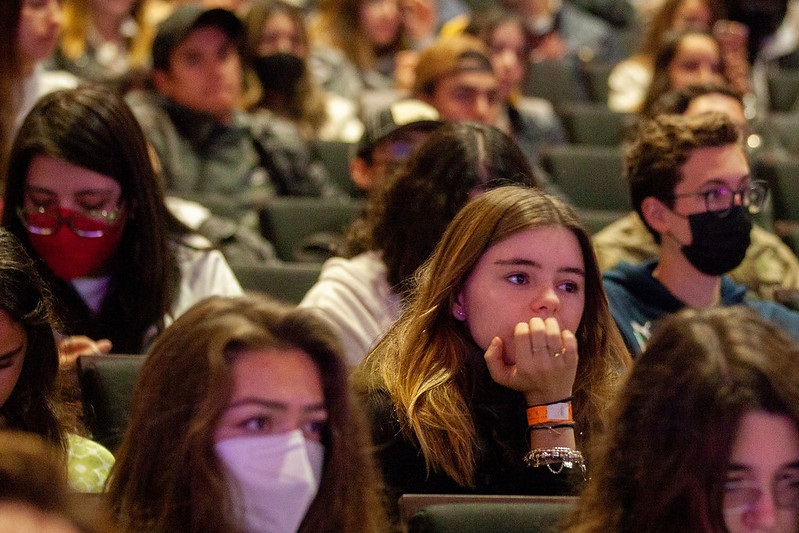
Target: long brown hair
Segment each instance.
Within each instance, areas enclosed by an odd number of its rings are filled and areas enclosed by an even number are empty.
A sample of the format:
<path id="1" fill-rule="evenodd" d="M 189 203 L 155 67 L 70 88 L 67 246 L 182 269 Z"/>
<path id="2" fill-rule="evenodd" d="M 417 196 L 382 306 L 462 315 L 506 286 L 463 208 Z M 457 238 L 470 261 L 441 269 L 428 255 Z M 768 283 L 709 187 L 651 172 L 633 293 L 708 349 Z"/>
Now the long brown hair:
<path id="1" fill-rule="evenodd" d="M 119 450 L 108 489 L 114 511 L 128 531 L 235 531 L 238 525 L 230 523 L 234 504 L 214 450 L 214 431 L 227 406 L 233 385 L 232 364 L 242 349 L 298 348 L 314 360 L 323 384 L 328 420 L 322 443 L 325 447 L 325 467 L 319 490 L 299 531 L 379 531 L 383 525 L 383 513 L 365 425 L 347 387 L 347 370 L 339 354 L 338 344 L 327 326 L 309 310 L 290 309 L 258 295 L 231 298 L 211 297 L 184 314 L 157 339 L 136 383 L 130 423 Z"/>
<path id="2" fill-rule="evenodd" d="M 638 356 L 615 401 L 607 433 L 597 440 L 596 469 L 570 520 L 569 532 L 641 531 L 653 532 L 682 531 L 727 531 L 722 513 L 723 488 L 731 450 L 742 415 L 756 410 L 786 415 L 799 427 L 799 374 L 796 370 L 799 347 L 787 334 L 745 306 L 733 306 L 700 311 L 685 310 L 664 319 L 657 327 L 642 355 Z"/>
<path id="3" fill-rule="evenodd" d="M 610 313 L 602 286 L 601 276 L 588 235 L 572 208 L 563 202 L 536 189 L 519 186 L 505 186 L 486 192 L 465 206 L 452 221 L 432 255 L 417 274 L 415 290 L 402 316 L 359 368 L 357 385 L 365 390 L 385 389 L 394 404 L 404 436 L 419 443 L 429 469 L 441 470 L 463 486 L 473 486 L 476 455 L 476 431 L 464 389 L 465 373 L 474 372 L 469 364 L 474 344 L 463 324 L 452 316 L 451 309 L 474 267 L 488 248 L 523 230 L 547 226 L 564 227 L 574 233 L 580 245 L 585 265 L 585 309 L 576 333 L 579 349 L 579 361 L 573 393 L 578 426 L 588 435 L 604 422 L 605 405 L 610 396 L 615 376 L 628 365 L 629 356 Z"/>
<path id="4" fill-rule="evenodd" d="M 22 94 L 20 89 L 22 76 L 18 43 L 18 30 L 23 0 L 5 0 L 0 3 L 0 55 L 3 59 L 0 63 L 0 191 L 5 182 L 7 166 L 8 154 L 11 147 L 13 129 L 16 122 L 17 110 L 20 103 Z"/>

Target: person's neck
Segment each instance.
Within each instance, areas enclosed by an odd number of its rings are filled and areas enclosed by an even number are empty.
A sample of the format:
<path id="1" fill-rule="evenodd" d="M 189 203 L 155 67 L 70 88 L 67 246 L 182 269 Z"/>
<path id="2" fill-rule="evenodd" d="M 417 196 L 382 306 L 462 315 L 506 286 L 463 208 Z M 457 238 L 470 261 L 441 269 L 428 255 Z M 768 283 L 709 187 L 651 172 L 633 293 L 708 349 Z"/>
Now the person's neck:
<path id="1" fill-rule="evenodd" d="M 658 265 L 653 272 L 653 277 L 666 287 L 673 295 L 687 306 L 696 309 L 701 309 L 717 305 L 721 299 L 721 276 L 711 276 L 697 270 L 685 257 L 680 250 L 674 249 L 664 242 L 662 246 Z"/>

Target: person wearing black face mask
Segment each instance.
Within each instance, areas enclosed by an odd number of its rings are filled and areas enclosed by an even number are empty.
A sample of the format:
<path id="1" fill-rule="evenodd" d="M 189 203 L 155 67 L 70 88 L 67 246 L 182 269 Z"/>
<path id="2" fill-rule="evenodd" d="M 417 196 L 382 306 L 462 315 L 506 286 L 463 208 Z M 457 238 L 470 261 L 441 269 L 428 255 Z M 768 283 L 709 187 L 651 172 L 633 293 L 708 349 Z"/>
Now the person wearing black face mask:
<path id="1" fill-rule="evenodd" d="M 246 44 L 245 57 L 251 73 L 246 80 L 245 104 L 251 112 L 274 116 L 289 120 L 296 125 L 306 140 L 331 140 L 357 142 L 363 131 L 363 125 L 357 117 L 357 109 L 353 102 L 324 91 L 311 75 L 306 63 L 309 47 L 303 13 L 300 9 L 280 0 L 254 0 L 243 18 L 246 29 Z"/>
<path id="2" fill-rule="evenodd" d="M 799 313 L 774 302 L 760 300 L 725 275 L 742 261 L 750 244 L 751 218 L 762 206 L 768 192 L 766 183 L 752 180 L 747 155 L 738 138 L 739 130 L 727 114 L 712 112 L 692 116 L 662 115 L 642 124 L 627 153 L 625 165 L 633 206 L 660 246 L 659 257 L 634 265 L 622 263 L 605 274 L 603 279 L 612 314 L 632 354 L 642 352 L 657 320 L 684 307 L 701 308 L 746 304 L 785 329 L 787 333 L 799 339 Z"/>

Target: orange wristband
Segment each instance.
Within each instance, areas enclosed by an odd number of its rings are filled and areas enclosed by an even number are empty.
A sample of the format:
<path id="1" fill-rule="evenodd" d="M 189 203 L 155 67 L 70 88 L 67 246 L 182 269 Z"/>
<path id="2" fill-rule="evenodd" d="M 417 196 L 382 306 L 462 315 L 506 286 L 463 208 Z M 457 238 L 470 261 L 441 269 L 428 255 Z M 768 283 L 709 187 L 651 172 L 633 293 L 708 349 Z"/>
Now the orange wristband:
<path id="1" fill-rule="evenodd" d="M 572 412 L 572 404 L 570 400 L 566 402 L 560 402 L 551 404 L 528 407 L 526 411 L 528 426 L 532 426 L 547 423 L 560 423 L 573 421 Z"/>

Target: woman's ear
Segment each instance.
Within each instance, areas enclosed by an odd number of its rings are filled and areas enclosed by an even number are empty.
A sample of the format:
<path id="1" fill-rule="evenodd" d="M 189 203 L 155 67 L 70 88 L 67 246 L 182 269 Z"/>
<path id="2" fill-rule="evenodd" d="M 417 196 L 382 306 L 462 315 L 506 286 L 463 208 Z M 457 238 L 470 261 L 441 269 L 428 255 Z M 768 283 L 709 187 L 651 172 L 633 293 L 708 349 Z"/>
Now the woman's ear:
<path id="1" fill-rule="evenodd" d="M 459 321 L 465 321 L 466 319 L 465 307 L 463 303 L 463 297 L 462 293 L 459 293 L 456 301 L 452 304 L 451 309 L 452 316 Z"/>

